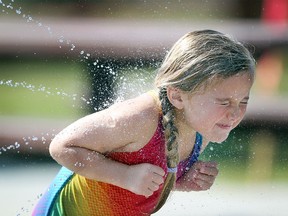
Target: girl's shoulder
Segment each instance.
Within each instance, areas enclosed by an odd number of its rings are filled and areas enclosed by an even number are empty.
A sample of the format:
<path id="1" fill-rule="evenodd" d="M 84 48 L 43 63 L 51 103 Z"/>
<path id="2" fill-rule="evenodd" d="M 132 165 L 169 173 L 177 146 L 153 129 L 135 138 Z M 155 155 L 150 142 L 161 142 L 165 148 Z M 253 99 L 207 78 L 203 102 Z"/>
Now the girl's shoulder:
<path id="1" fill-rule="evenodd" d="M 109 112 L 116 117 L 121 117 L 127 119 L 127 118 L 131 120 L 133 118 L 141 120 L 147 124 L 152 121 L 158 121 L 161 111 L 158 100 L 153 96 L 152 96 L 151 92 L 147 92 L 147 93 L 142 94 L 134 98 L 123 101 L 124 102 L 117 103 L 113 105 L 109 108 Z"/>
<path id="2" fill-rule="evenodd" d="M 121 151 L 135 151 L 142 148 L 143 146 L 147 144 L 154 134 L 158 126 L 159 120 L 161 114 L 159 104 L 156 99 L 149 93 L 145 93 L 132 99 L 126 100 L 122 102 L 115 104 L 109 108 L 110 112 L 114 119 L 117 119 L 118 124 L 125 125 L 126 129 L 129 124 L 129 131 L 126 131 L 130 137 L 133 137 L 133 141 L 124 147 Z"/>

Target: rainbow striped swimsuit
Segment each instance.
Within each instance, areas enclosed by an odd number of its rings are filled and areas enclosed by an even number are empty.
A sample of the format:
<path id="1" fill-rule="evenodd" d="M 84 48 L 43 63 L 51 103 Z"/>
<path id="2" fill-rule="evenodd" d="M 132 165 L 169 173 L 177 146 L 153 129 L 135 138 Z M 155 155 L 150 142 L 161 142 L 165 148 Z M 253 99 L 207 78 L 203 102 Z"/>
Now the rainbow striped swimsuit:
<path id="1" fill-rule="evenodd" d="M 147 198 L 143 196 L 135 194 L 122 188 L 109 184 L 89 179 L 74 173 L 63 166 L 44 195 L 41 197 L 34 210 L 32 216 L 97 216 L 101 215 L 108 216 L 139 216 L 150 215 L 157 204 L 162 190 L 161 186 L 153 195 Z M 141 149 L 135 152 L 119 152 L 111 153 L 106 156 L 114 160 L 130 165 L 142 163 L 150 163 L 162 167 L 167 173 L 167 169 L 165 151 L 165 141 L 161 122 L 160 120 L 157 129 L 150 141 Z M 193 164 L 198 158 L 202 143 L 202 136 L 197 132 L 195 145 L 188 159 L 179 163 L 178 167 L 177 178 L 180 178 Z"/>

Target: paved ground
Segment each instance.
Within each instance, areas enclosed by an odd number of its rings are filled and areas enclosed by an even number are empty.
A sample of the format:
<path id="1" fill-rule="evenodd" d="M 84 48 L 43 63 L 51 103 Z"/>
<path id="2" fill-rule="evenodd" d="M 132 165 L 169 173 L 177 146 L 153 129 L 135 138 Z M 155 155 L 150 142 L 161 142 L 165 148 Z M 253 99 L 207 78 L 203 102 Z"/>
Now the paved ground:
<path id="1" fill-rule="evenodd" d="M 155 215 L 160 216 L 184 216 L 188 215 L 199 216 L 271 216 L 283 216 L 288 215 L 288 184 L 271 184 L 249 185 L 245 184 L 233 185 L 228 185 L 223 182 L 217 182 L 210 191 L 204 192 L 183 193 L 175 192 L 171 196 L 163 209 Z M 39 165 L 31 167 L 23 166 L 16 166 L 12 168 L 0 168 L 0 216 L 26 216 L 31 215 L 31 211 L 41 194 L 49 184 L 58 170 L 58 166 L 50 165 Z"/>

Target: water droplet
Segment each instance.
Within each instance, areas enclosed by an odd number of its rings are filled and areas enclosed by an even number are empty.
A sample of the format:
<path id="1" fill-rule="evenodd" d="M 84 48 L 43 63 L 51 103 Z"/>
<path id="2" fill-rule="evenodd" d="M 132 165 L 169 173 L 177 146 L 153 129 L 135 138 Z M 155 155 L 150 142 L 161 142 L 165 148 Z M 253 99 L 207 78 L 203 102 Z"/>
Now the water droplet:
<path id="1" fill-rule="evenodd" d="M 20 147 L 20 144 L 17 142 L 15 142 L 15 147 L 18 148 Z"/>
<path id="2" fill-rule="evenodd" d="M 32 22 L 33 20 L 33 18 L 29 15 L 28 14 L 26 22 L 27 21 L 28 22 Z"/>
<path id="3" fill-rule="evenodd" d="M 58 41 L 61 43 L 65 42 L 64 41 L 64 38 L 65 37 L 61 36 Z"/>
<path id="4" fill-rule="evenodd" d="M 7 8 L 12 10 L 13 8 L 13 6 L 11 4 L 11 3 L 7 5 Z"/>
<path id="5" fill-rule="evenodd" d="M 71 50 L 72 52 L 75 48 L 75 45 L 73 43 L 71 46 Z"/>
<path id="6" fill-rule="evenodd" d="M 21 13 L 21 6 L 20 8 L 16 10 L 16 13 L 20 15 Z"/>
<path id="7" fill-rule="evenodd" d="M 38 141 L 38 137 L 34 137 L 33 135 L 32 140 L 33 141 Z"/>

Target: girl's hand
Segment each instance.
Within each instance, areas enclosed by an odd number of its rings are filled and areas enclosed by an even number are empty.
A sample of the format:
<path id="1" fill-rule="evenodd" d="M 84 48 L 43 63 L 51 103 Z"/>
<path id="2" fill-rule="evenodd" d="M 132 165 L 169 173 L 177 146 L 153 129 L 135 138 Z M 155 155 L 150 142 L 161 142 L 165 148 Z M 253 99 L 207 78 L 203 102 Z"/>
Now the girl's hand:
<path id="1" fill-rule="evenodd" d="M 164 180 L 165 171 L 162 168 L 155 165 L 150 164 L 146 163 L 142 163 L 144 164 L 131 165 L 128 169 L 127 179 L 125 188 L 136 194 L 141 195 L 147 197 L 151 196 L 154 192 L 158 190 L 160 185 L 163 184 Z"/>
<path id="2" fill-rule="evenodd" d="M 178 180 L 176 189 L 178 189 L 182 191 L 197 191 L 208 190 L 213 184 L 217 176 L 219 171 L 218 172 L 217 163 L 215 162 L 210 162 L 196 161 L 190 169 L 182 178 Z"/>

